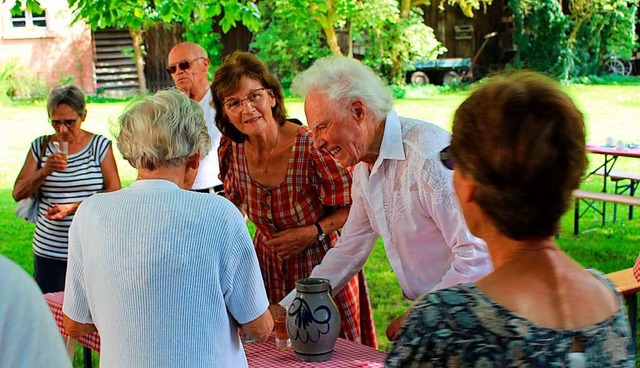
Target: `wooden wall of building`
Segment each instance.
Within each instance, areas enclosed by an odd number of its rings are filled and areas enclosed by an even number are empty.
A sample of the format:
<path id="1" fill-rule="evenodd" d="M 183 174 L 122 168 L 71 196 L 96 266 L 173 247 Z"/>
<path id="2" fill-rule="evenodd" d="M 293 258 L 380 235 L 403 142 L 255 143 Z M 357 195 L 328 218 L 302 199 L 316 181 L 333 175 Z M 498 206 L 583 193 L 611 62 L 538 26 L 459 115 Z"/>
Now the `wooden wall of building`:
<path id="1" fill-rule="evenodd" d="M 481 57 L 483 64 L 501 63 L 505 53 L 512 51 L 511 33 L 513 29 L 510 13 L 506 5 L 507 0 L 494 0 L 492 5 L 486 9 L 475 10 L 473 19 L 466 17 L 459 8 L 445 5 L 445 12 L 439 11 L 436 2 L 424 8 L 425 23 L 433 29 L 437 38 L 449 51 L 439 58 L 473 58 L 485 39 L 485 36 L 493 32 L 498 32 L 496 36 L 488 41 Z"/>

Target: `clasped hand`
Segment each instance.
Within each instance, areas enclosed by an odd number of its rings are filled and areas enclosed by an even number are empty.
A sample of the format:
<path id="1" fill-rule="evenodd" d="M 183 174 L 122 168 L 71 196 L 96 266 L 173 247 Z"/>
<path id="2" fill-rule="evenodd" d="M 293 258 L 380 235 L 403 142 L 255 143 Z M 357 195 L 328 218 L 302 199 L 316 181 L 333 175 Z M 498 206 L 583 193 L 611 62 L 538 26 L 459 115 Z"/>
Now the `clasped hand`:
<path id="1" fill-rule="evenodd" d="M 272 234 L 271 239 L 267 240 L 265 244 L 268 247 L 272 248 L 274 252 L 276 252 L 281 259 L 288 259 L 294 257 L 307 247 L 315 243 L 318 239 L 316 227 L 312 225 L 288 229 Z"/>
<path id="2" fill-rule="evenodd" d="M 56 204 L 49 208 L 47 210 L 45 217 L 50 220 L 61 220 L 74 213 L 77 207 L 76 203 L 72 203 L 68 204 Z"/>

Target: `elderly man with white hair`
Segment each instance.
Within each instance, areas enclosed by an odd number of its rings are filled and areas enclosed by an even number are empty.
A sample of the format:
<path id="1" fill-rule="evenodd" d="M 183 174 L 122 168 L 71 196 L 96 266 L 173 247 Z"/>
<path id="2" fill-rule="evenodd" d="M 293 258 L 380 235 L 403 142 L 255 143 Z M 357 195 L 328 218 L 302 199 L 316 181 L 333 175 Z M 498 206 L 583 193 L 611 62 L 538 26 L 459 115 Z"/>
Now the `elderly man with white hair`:
<path id="1" fill-rule="evenodd" d="M 313 66 L 295 78 L 291 89 L 305 98 L 305 111 L 307 122 L 313 133 L 316 148 L 327 151 L 344 166 L 354 166 L 352 190 L 352 206 L 338 242 L 324 257 L 322 263 L 314 268 L 311 277 L 323 277 L 329 279 L 335 293 L 363 267 L 377 240 L 381 235 L 391 265 L 406 298 L 412 300 L 425 293 L 461 283 L 476 281 L 491 271 L 491 263 L 485 242 L 471 235 L 463 218 L 452 187 L 450 171 L 443 168 L 438 153 L 450 143 L 450 134 L 435 125 L 416 120 L 399 117 L 392 109 L 392 96 L 390 90 L 370 68 L 351 58 L 339 57 L 326 57 L 315 62 Z M 387 329 L 387 337 L 394 338 L 406 314 L 395 319 Z M 280 304 L 286 306 L 293 297 L 291 292 Z"/>
<path id="2" fill-rule="evenodd" d="M 207 155 L 210 144 L 202 110 L 197 103 L 178 90 L 157 92 L 154 96 L 132 103 L 119 118 L 118 146 L 123 155 L 138 171 L 138 178 L 130 187 L 116 192 L 94 195 L 82 203 L 71 226 L 70 232 L 68 271 L 63 308 L 65 326 L 72 338 L 97 329 L 101 337 L 101 367 L 183 367 L 206 366 L 240 367 L 248 366 L 238 331 L 251 338 L 264 341 L 271 333 L 273 322 L 255 251 L 243 217 L 231 202 L 220 196 L 206 196 L 186 190 L 192 187 L 202 155 Z"/>

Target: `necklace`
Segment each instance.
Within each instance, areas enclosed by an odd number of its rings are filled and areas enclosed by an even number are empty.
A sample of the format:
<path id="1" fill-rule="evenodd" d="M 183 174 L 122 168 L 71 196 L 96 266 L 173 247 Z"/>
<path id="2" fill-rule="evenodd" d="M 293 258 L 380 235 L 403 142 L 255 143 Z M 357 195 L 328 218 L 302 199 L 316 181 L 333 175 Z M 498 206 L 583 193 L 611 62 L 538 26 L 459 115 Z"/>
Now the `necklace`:
<path id="1" fill-rule="evenodd" d="M 252 154 L 254 155 L 253 160 L 256 164 L 256 166 L 260 171 L 262 174 L 266 174 L 268 171 L 269 166 L 269 162 L 273 154 L 275 149 L 278 145 L 280 136 L 280 127 L 278 127 L 278 129 L 275 143 L 271 149 L 269 154 L 266 159 L 264 167 L 263 168 L 263 163 L 259 156 L 257 152 L 257 148 L 256 151 Z"/>

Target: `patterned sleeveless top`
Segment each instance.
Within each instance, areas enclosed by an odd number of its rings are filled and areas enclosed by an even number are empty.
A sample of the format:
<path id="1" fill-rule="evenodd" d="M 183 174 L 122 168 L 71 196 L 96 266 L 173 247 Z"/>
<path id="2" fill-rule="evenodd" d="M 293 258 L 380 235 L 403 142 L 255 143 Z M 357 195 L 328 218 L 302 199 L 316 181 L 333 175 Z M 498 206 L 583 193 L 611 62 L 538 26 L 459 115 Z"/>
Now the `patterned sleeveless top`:
<path id="1" fill-rule="evenodd" d="M 67 260 L 68 244 L 68 230 L 74 217 L 74 213 L 61 220 L 50 220 L 45 217 L 47 209 L 56 204 L 65 204 L 79 202 L 104 189 L 104 180 L 100 166 L 111 144 L 110 140 L 101 135 L 93 135 L 88 144 L 81 151 L 69 155 L 67 169 L 63 172 L 54 172 L 46 178 L 39 190 L 40 196 L 37 222 L 33 242 L 33 249 L 36 254 L 42 257 L 61 260 Z M 31 149 L 36 161 L 40 158 L 43 142 L 48 136 L 41 136 L 32 142 Z M 53 143 L 49 142 L 46 147 L 40 163 L 40 167 L 44 166 L 48 157 L 52 155 Z"/>
<path id="2" fill-rule="evenodd" d="M 462 284 L 425 295 L 418 299 L 413 306 L 405 324 L 387 357 L 384 367 L 570 367 L 572 344 L 576 339 L 583 344 L 586 367 L 635 367 L 634 348 L 624 301 L 611 282 L 599 270 L 587 269 L 617 295 L 618 310 L 613 315 L 600 322 L 580 328 L 563 330 L 540 326 L 505 308 L 491 299 L 473 284 Z"/>

